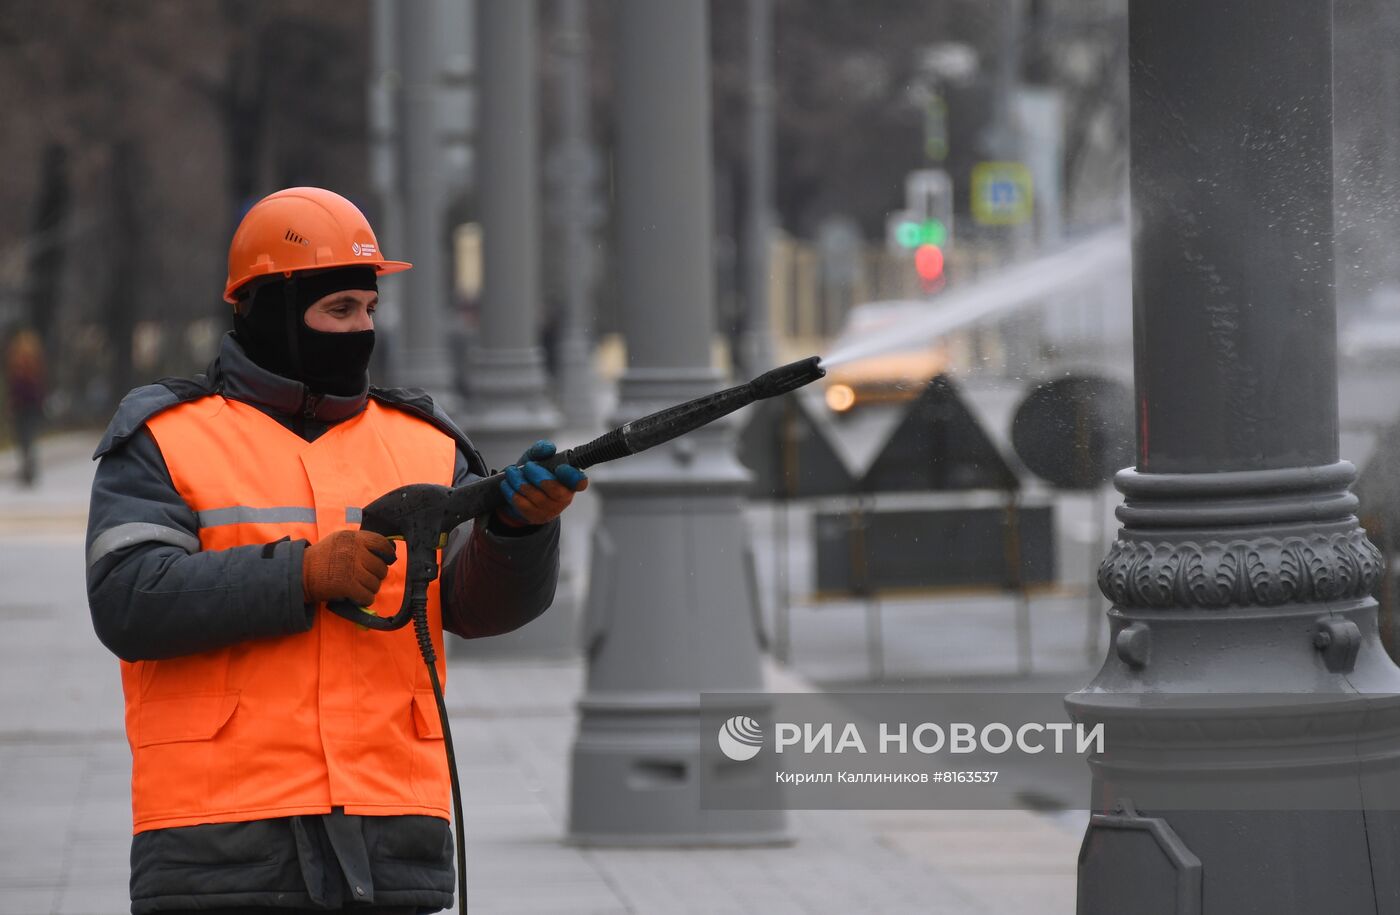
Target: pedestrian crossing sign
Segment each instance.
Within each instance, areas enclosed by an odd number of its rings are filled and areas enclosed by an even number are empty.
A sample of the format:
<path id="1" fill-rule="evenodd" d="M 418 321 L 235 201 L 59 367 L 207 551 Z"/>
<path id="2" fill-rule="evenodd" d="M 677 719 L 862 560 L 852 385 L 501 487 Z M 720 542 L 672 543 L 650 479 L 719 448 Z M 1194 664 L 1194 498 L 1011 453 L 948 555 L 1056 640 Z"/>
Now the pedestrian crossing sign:
<path id="1" fill-rule="evenodd" d="M 973 167 L 971 179 L 971 205 L 973 218 L 978 224 L 995 226 L 1018 225 L 1030 219 L 1033 211 L 1033 191 L 1031 174 L 1027 166 L 1017 162 L 980 162 Z"/>

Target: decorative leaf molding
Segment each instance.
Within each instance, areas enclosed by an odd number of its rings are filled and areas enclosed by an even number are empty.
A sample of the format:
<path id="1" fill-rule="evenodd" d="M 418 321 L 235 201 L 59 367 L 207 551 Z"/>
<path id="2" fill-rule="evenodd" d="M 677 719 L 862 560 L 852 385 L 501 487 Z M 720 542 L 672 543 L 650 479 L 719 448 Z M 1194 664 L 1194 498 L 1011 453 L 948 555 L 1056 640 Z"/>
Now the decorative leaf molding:
<path id="1" fill-rule="evenodd" d="M 1225 541 L 1159 543 L 1117 539 L 1099 569 L 1098 583 L 1105 596 L 1123 608 L 1223 608 L 1229 606 L 1265 606 L 1358 598 L 1369 594 L 1379 580 L 1383 566 L 1382 555 L 1359 527 L 1349 532 L 1278 538 L 1266 537 Z"/>

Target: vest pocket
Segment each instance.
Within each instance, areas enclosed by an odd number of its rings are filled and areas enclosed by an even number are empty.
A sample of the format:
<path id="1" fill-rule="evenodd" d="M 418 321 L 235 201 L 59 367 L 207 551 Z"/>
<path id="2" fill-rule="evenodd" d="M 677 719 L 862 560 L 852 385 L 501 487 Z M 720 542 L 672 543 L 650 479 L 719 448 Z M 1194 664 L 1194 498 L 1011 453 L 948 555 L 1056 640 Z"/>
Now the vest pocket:
<path id="1" fill-rule="evenodd" d="M 422 739 L 443 739 L 443 733 L 433 690 L 414 690 L 412 705 L 412 710 L 417 736 Z"/>
<path id="2" fill-rule="evenodd" d="M 177 742 L 210 740 L 222 729 L 232 716 L 239 702 L 239 693 L 231 692 L 226 694 L 181 696 L 143 700 L 140 707 L 137 735 L 137 747 L 146 747 Z"/>

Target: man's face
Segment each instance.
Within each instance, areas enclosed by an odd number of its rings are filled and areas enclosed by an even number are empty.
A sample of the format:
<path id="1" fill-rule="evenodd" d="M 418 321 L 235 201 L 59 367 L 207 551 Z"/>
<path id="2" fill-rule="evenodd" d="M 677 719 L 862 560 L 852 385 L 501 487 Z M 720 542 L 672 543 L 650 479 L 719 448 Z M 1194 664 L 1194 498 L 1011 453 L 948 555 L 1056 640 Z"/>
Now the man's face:
<path id="1" fill-rule="evenodd" d="M 376 291 L 351 289 L 336 292 L 320 298 L 307 309 L 304 316 L 305 325 L 313 330 L 335 333 L 374 330 L 373 316 L 378 304 L 378 295 Z"/>

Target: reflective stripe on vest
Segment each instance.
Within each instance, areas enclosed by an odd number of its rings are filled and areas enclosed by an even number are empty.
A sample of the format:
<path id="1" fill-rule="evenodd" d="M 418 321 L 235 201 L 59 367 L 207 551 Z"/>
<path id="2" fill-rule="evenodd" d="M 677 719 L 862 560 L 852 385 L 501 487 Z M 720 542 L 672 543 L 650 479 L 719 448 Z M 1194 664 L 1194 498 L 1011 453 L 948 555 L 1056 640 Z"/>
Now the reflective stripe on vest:
<path id="1" fill-rule="evenodd" d="M 321 608 L 307 633 L 246 641 L 230 647 L 172 659 L 122 663 L 127 732 L 133 755 L 133 831 L 327 812 L 335 805 L 357 815 L 422 814 L 448 818 L 450 790 L 434 699 L 410 625 L 389 634 L 363 629 Z M 392 488 L 415 481 L 451 485 L 457 449 L 452 439 L 424 421 L 371 400 L 363 412 L 308 443 L 250 405 L 213 395 L 172 408 L 147 421 L 177 490 L 199 520 L 199 548 L 208 552 L 290 538 L 314 541 L 357 524 L 361 507 Z M 400 559 L 391 567 L 372 609 L 381 616 L 396 613 L 402 600 L 405 551 L 399 542 Z M 438 585 L 433 583 L 429 610 L 440 675 L 445 678 Z"/>

